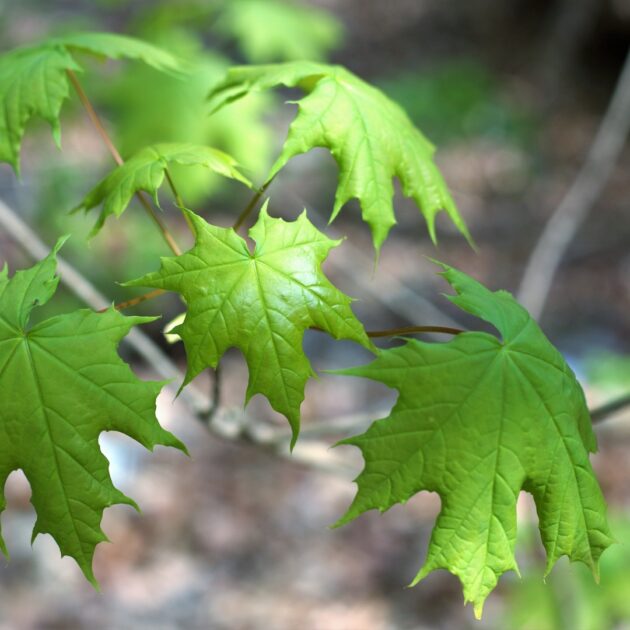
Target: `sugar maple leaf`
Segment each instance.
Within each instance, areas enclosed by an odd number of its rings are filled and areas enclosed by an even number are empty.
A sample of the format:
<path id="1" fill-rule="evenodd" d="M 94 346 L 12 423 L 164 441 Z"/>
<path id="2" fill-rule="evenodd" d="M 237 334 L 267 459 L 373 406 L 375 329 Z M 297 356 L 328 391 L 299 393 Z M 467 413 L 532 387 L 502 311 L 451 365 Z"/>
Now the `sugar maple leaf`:
<path id="1" fill-rule="evenodd" d="M 402 108 L 377 89 L 342 67 L 299 61 L 281 64 L 237 67 L 231 69 L 223 80 L 209 93 L 210 104 L 214 111 L 252 92 L 260 92 L 280 85 L 302 88 L 308 95 L 297 102 L 298 114 L 291 126 L 281 154 L 271 169 L 269 181 L 296 155 L 304 153 L 315 147 L 328 147 L 339 166 L 340 175 L 331 222 L 347 202 L 355 197 L 360 201 L 363 218 L 370 226 L 377 253 L 392 227 L 396 223 L 392 200 L 394 193 L 393 176 L 400 180 L 404 194 L 413 198 L 425 217 L 431 238 L 435 241 L 435 215 L 443 209 L 462 233 L 470 238 L 466 227 L 433 160 L 434 147 L 412 123 Z"/>
<path id="2" fill-rule="evenodd" d="M 476 615 L 480 617 L 484 600 L 505 571 L 518 570 L 514 554 L 516 534 L 516 503 L 521 488 L 531 493 L 536 503 L 542 540 L 547 553 L 547 574 L 561 555 L 588 564 L 596 576 L 599 556 L 612 542 L 606 516 L 606 506 L 588 457 L 597 448 L 582 390 L 569 366 L 526 311 L 506 291 L 492 292 L 458 270 L 444 266 L 444 275 L 459 295 L 450 298 L 458 307 L 496 326 L 503 339 L 481 332 L 466 332 L 447 343 L 425 343 L 412 339 L 402 346 L 381 352 L 372 364 L 340 372 L 375 380 L 397 389 L 400 395 L 390 417 L 374 422 L 366 433 L 340 442 L 361 448 L 366 467 L 357 479 L 358 493 L 340 525 L 371 509 L 384 511 L 423 490 L 438 492 L 443 504 L 433 532 L 426 562 L 412 583 L 416 583 L 434 569 L 444 568 L 458 576 L 463 585 L 466 601 L 473 601 Z"/>
<path id="3" fill-rule="evenodd" d="M 19 48 L 0 56 L 0 160 L 10 163 L 15 171 L 19 173 L 19 157 L 22 138 L 29 120 L 34 117 L 39 117 L 50 123 L 56 143 L 60 145 L 60 127 L 59 118 L 61 107 L 69 95 L 67 70 L 82 71 L 81 67 L 74 58 L 73 53 L 80 52 L 113 59 L 127 58 L 140 60 L 158 70 L 173 73 L 181 68 L 180 62 L 169 53 L 139 40 L 115 34 L 103 33 L 82 33 L 51 39 L 37 45 Z"/>
<path id="4" fill-rule="evenodd" d="M 135 506 L 134 502 L 113 486 L 108 469 L 108 462 L 99 449 L 98 439 L 101 431 L 117 431 L 127 434 L 149 449 L 159 444 L 186 450 L 181 442 L 160 426 L 155 416 L 156 397 L 164 384 L 139 380 L 117 354 L 117 345 L 133 326 L 153 319 L 142 317 L 125 317 L 113 309 L 103 313 L 81 310 L 51 318 L 30 328 L 28 323 L 32 308 L 47 303 L 56 291 L 58 280 L 55 276 L 56 256 L 61 241 L 48 257 L 30 269 L 19 271 L 10 279 L 5 268 L 0 276 L 0 512 L 6 508 L 6 501 L 2 490 L 10 472 L 21 468 L 30 483 L 37 518 L 32 539 L 41 533 L 49 533 L 59 545 L 62 554 L 73 557 L 89 581 L 97 585 L 92 566 L 95 546 L 106 538 L 100 527 L 103 509 L 119 502 Z M 6 547 L 0 535 L 0 546 L 6 555 Z"/>
<path id="5" fill-rule="evenodd" d="M 190 211 L 186 211 L 194 228 L 196 243 L 190 251 L 178 257 L 163 258 L 160 270 L 125 285 L 152 287 L 181 293 L 187 305 L 187 313 L 183 324 L 172 331 L 180 335 L 186 347 L 188 367 L 183 387 L 208 366 L 216 367 L 223 353 L 230 347 L 237 347 L 243 352 L 249 368 L 246 402 L 257 393 L 263 394 L 275 410 L 286 416 L 293 430 L 292 447 L 299 433 L 300 409 L 306 383 L 313 371 L 302 349 L 303 331 L 314 326 L 337 338 L 351 339 L 369 349 L 373 347 L 350 307 L 351 299 L 331 284 L 319 268 L 331 249 L 341 242 L 329 239 L 312 225 L 304 212 L 294 223 L 270 217 L 264 206 L 256 224 L 248 233 L 257 244 L 253 253 L 248 248 L 246 241 L 233 230 L 212 226 Z"/>
<path id="6" fill-rule="evenodd" d="M 73 211 L 87 211 L 103 203 L 102 210 L 91 234 L 96 234 L 102 227 L 109 215 L 121 216 L 137 191 L 145 191 L 155 197 L 165 178 L 165 172 L 169 163 L 202 166 L 222 176 L 237 180 L 251 188 L 251 183 L 238 170 L 236 160 L 227 154 L 211 147 L 186 143 L 164 143 L 146 147 L 138 152 L 123 164 L 117 167 L 93 189 L 89 192 L 81 203 Z"/>

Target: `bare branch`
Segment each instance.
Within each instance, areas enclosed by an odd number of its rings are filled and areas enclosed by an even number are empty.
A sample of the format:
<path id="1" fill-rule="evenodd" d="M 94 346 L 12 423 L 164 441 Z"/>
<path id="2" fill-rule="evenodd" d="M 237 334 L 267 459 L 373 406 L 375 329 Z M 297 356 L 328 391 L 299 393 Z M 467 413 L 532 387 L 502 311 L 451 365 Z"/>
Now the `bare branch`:
<path id="1" fill-rule="evenodd" d="M 557 208 L 551 216 L 529 258 L 518 294 L 518 299 L 530 312 L 536 320 L 541 316 L 556 273 L 562 259 L 570 243 L 599 197 L 620 156 L 630 129 L 630 52 L 625 62 L 615 90 L 587 157 L 577 177 Z"/>

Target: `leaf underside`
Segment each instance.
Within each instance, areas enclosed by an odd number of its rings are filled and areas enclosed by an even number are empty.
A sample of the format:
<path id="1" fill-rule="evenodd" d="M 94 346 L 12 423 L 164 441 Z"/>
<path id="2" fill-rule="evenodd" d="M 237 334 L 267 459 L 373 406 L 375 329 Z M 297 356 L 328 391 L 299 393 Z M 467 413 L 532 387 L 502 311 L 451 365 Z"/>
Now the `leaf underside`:
<path id="1" fill-rule="evenodd" d="M 353 198 L 359 199 L 363 218 L 370 226 L 376 251 L 380 248 L 396 221 L 392 201 L 394 193 L 393 178 L 398 177 L 405 196 L 412 197 L 424 215 L 431 238 L 435 241 L 435 216 L 443 209 L 460 231 L 470 240 L 469 234 L 442 177 L 433 160 L 434 147 L 412 123 L 403 109 L 378 90 L 342 67 L 306 62 L 294 62 L 282 64 L 237 67 L 230 70 L 223 81 L 213 88 L 208 99 L 214 111 L 252 92 L 259 92 L 281 85 L 300 88 L 308 94 L 298 102 L 298 115 L 291 125 L 281 153 L 271 170 L 269 180 L 279 172 L 291 158 L 315 147 L 324 147 L 330 150 L 341 171 L 331 221 L 335 218 L 346 203 Z"/>
<path id="2" fill-rule="evenodd" d="M 157 200 L 157 193 L 164 180 L 166 170 L 169 164 L 191 165 L 202 166 L 222 176 L 237 180 L 251 188 L 251 182 L 240 173 L 236 160 L 227 154 L 211 147 L 186 143 L 165 143 L 146 147 L 138 152 L 123 164 L 115 169 L 85 196 L 82 202 L 73 211 L 88 211 L 102 204 L 102 209 L 92 232 L 92 236 L 98 233 L 109 215 L 120 216 L 124 211 L 137 191 L 145 191 Z"/>
<path id="3" fill-rule="evenodd" d="M 450 298 L 457 306 L 496 326 L 503 340 L 482 332 L 462 333 L 447 343 L 425 343 L 411 339 L 403 346 L 381 352 L 372 364 L 339 372 L 381 382 L 399 391 L 399 398 L 388 418 L 374 422 L 366 433 L 341 442 L 361 448 L 366 467 L 357 479 L 358 491 L 353 503 L 338 524 L 344 524 L 371 508 L 384 511 L 423 490 L 439 493 L 443 505 L 434 528 L 425 563 L 414 580 L 414 585 L 434 569 L 445 568 L 460 578 L 466 601 L 473 601 L 476 615 L 480 617 L 484 601 L 504 571 L 518 570 L 514 555 L 517 498 L 522 488 L 533 495 L 539 518 L 539 528 L 547 556 L 547 574 L 561 555 L 588 564 L 596 576 L 599 556 L 612 542 L 603 497 L 588 457 L 597 447 L 582 389 L 567 364 L 526 311 L 506 292 L 492 292 L 457 270 L 445 266 L 444 276 L 459 294 Z"/>
<path id="4" fill-rule="evenodd" d="M 176 73 L 180 68 L 180 62 L 168 53 L 142 41 L 116 34 L 100 33 L 83 33 L 48 40 L 38 45 L 20 48 L 0 56 L 0 161 L 8 162 L 19 174 L 19 158 L 22 139 L 28 122 L 33 118 L 40 118 L 50 124 L 56 144 L 60 145 L 60 127 L 59 118 L 61 107 L 69 95 L 67 71 L 80 72 L 81 68 L 72 55 L 77 52 L 115 59 L 137 59 L 163 72 Z"/>
<path id="5" fill-rule="evenodd" d="M 299 433 L 300 409 L 306 383 L 313 371 L 302 349 L 304 330 L 316 327 L 339 339 L 351 339 L 369 349 L 373 347 L 350 307 L 351 300 L 328 281 L 320 267 L 331 249 L 340 243 L 329 239 L 312 225 L 304 212 L 294 223 L 272 218 L 263 207 L 258 221 L 248 234 L 257 243 L 254 252 L 249 251 L 246 241 L 232 230 L 214 226 L 187 210 L 197 240 L 190 251 L 178 257 L 163 258 L 160 271 L 130 282 L 125 286 L 144 286 L 174 291 L 182 295 L 188 307 L 184 323 L 172 331 L 180 335 L 185 344 L 188 366 L 183 387 L 207 367 L 216 367 L 222 355 L 230 347 L 240 348 L 250 369 L 246 401 L 258 393 L 264 394 L 274 409 L 287 417 L 293 431 L 293 446 Z"/>
<path id="6" fill-rule="evenodd" d="M 37 518 L 32 539 L 41 533 L 51 534 L 63 554 L 73 557 L 89 581 L 97 587 L 92 565 L 95 546 L 106 538 L 100 526 L 103 510 L 109 506 L 122 503 L 135 506 L 134 502 L 113 486 L 109 473 L 107 460 L 100 451 L 98 440 L 101 431 L 119 431 L 133 438 L 150 450 L 158 444 L 186 449 L 173 435 L 161 428 L 155 416 L 156 397 L 164 384 L 139 380 L 117 354 L 116 347 L 132 327 L 153 318 L 125 317 L 113 309 L 100 313 L 84 309 L 54 317 L 29 328 L 28 321 L 33 307 L 46 303 L 56 291 L 58 280 L 55 276 L 56 254 L 61 241 L 51 254 L 32 268 L 18 272 L 9 280 L 6 269 L 0 276 L 0 454 L 0 512 L 7 507 L 3 489 L 7 478 L 12 471 L 22 469 L 30 484 Z M 0 535 L 0 545 L 6 554 L 4 542 Z"/>

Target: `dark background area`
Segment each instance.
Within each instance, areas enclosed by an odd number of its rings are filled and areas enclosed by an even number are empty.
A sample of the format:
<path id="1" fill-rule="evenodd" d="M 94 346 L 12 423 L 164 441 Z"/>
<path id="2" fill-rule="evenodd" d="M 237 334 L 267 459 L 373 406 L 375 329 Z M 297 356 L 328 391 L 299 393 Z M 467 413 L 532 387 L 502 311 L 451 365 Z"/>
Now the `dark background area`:
<path id="1" fill-rule="evenodd" d="M 256 184 L 263 182 L 294 114 L 291 90 L 249 99 L 208 118 L 203 96 L 230 64 L 285 61 L 305 55 L 345 65 L 401 102 L 420 129 L 438 146 L 437 160 L 479 248 L 475 253 L 446 220 L 438 220 L 438 249 L 431 244 L 418 209 L 399 194 L 396 199 L 397 222 L 374 271 L 370 236 L 354 202 L 327 228 L 338 173 L 330 154 L 320 149 L 294 159 L 269 189 L 272 213 L 293 219 L 305 206 L 312 221 L 331 235 L 349 237 L 326 264 L 325 271 L 336 285 L 359 300 L 354 309 L 368 329 L 454 322 L 463 327 L 479 328 L 479 323 L 452 308 L 440 294 L 448 289 L 427 257 L 435 257 L 464 270 L 494 289 L 517 290 L 546 223 L 579 173 L 607 108 L 627 54 L 630 31 L 630 3 L 626 0 L 478 0 L 466 3 L 449 0 L 324 0 L 299 4 L 242 0 L 227 2 L 178 1 L 0 2 L 0 47 L 2 51 L 70 30 L 108 30 L 146 38 L 192 61 L 196 69 L 185 84 L 133 63 L 100 63 L 85 58 L 83 83 L 124 155 L 160 140 L 205 142 L 233 153 Z M 623 411 L 596 427 L 601 450 L 593 460 L 609 504 L 615 533 L 622 543 L 603 555 L 601 585 L 595 585 L 587 569 L 562 560 L 543 586 L 544 561 L 533 504 L 525 495 L 519 505 L 520 541 L 516 550 L 523 579 L 507 573 L 487 602 L 483 621 L 475 622 L 455 576 L 437 571 L 413 589 L 405 589 L 421 565 L 440 498 L 425 493 L 383 515 L 370 513 L 339 530 L 328 529 L 350 502 L 361 458 L 349 446 L 330 451 L 326 447 L 386 413 L 394 398 L 391 391 L 354 379 L 325 375 L 309 383 L 303 410 L 304 434 L 292 461 L 252 445 L 216 439 L 168 389 L 160 398 L 158 418 L 190 446 L 191 458 L 161 449 L 150 455 L 122 435 L 108 434 L 101 439 L 116 483 L 142 506 L 142 515 L 120 506 L 107 511 L 103 526 L 113 544 L 98 547 L 95 568 L 103 590 L 96 594 L 47 536 L 29 545 L 34 518 L 28 485 L 21 473 L 10 477 L 1 526 L 13 559 L 0 567 L 0 628 L 139 628 L 372 630 L 442 628 L 606 629 L 630 627 L 630 492 L 630 415 Z M 626 148 L 564 254 L 539 321 L 581 379 L 592 408 L 627 393 L 630 386 L 630 154 Z M 0 165 L 0 200 L 16 211 L 51 245 L 64 232 L 73 234 L 62 254 L 112 300 L 124 300 L 135 294 L 115 284 L 156 268 L 158 256 L 168 253 L 137 204 L 87 245 L 85 238 L 95 217 L 66 214 L 113 164 L 74 97 L 64 106 L 62 152 L 57 150 L 44 123 L 30 125 L 24 143 L 21 181 L 7 165 Z M 176 169 L 175 177 L 187 203 L 211 221 L 228 227 L 248 201 L 248 191 L 195 170 Z M 240 422 L 247 375 L 242 356 L 231 351 L 223 361 L 222 407 L 215 421 L 229 426 Z M 313 332 L 306 335 L 305 349 L 316 370 L 355 365 L 368 358 L 361 350 Z M 133 312 L 165 315 L 146 330 L 184 366 L 183 348 L 165 344 L 161 328 L 183 309 L 175 296 L 164 296 Z M 257 396 L 246 410 L 255 425 L 284 435 L 285 423 Z M 0 260 L 13 270 L 33 263 L 11 235 L 0 230 Z M 84 305 L 63 288 L 42 316 Z M 164 190 L 165 217 L 183 243 L 187 232 Z M 124 347 L 121 351 L 142 377 L 155 378 L 150 367 Z M 204 392 L 212 390 L 210 376 L 202 375 L 196 385 Z"/>

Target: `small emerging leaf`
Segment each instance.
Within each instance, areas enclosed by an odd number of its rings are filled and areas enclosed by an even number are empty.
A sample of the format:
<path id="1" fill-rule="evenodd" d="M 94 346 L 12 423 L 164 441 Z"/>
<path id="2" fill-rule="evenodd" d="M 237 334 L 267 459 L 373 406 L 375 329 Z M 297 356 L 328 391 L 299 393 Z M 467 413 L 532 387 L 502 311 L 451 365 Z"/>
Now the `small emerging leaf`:
<path id="1" fill-rule="evenodd" d="M 19 173 L 19 156 L 22 139 L 27 124 L 33 117 L 40 117 L 50 124 L 56 143 L 60 142 L 59 114 L 63 103 L 69 95 L 67 71 L 82 71 L 73 56 L 74 52 L 87 53 L 101 57 L 137 59 L 161 71 L 173 73 L 180 69 L 180 62 L 167 52 L 139 40 L 115 34 L 101 33 L 83 33 L 48 40 L 38 45 L 19 48 L 0 56 L 0 160 L 11 164 L 15 171 Z"/>
<path id="2" fill-rule="evenodd" d="M 308 62 L 294 62 L 282 64 L 232 68 L 208 96 L 214 111 L 251 93 L 265 90 L 281 85 L 300 88 L 308 94 L 298 102 L 298 114 L 291 126 L 281 154 L 272 168 L 269 180 L 277 174 L 291 158 L 315 147 L 328 147 L 339 166 L 340 176 L 331 221 L 335 218 L 345 204 L 354 197 L 360 200 L 363 218 L 370 226 L 377 253 L 396 221 L 392 201 L 394 193 L 393 176 L 400 180 L 405 195 L 413 198 L 425 217 L 431 238 L 435 241 L 435 215 L 443 209 L 462 233 L 470 238 L 466 227 L 433 160 L 434 147 L 412 123 L 403 109 L 378 90 L 344 68 Z"/>
<path id="3" fill-rule="evenodd" d="M 302 349 L 304 330 L 316 327 L 339 339 L 351 339 L 369 349 L 373 347 L 350 307 L 351 300 L 328 281 L 320 267 L 331 249 L 341 242 L 329 239 L 312 225 L 304 213 L 293 223 L 270 217 L 264 207 L 257 223 L 248 233 L 257 244 L 253 253 L 249 251 L 246 241 L 232 230 L 211 225 L 193 213 L 186 210 L 195 231 L 196 243 L 189 252 L 175 258 L 163 258 L 160 270 L 125 285 L 159 288 L 180 293 L 188 307 L 184 323 L 172 331 L 180 335 L 186 348 L 188 367 L 183 387 L 207 367 L 215 367 L 228 348 L 237 346 L 243 353 L 250 369 L 246 401 L 259 392 L 263 394 L 275 410 L 286 416 L 293 430 L 293 445 L 299 433 L 300 411 L 305 385 L 313 371 Z"/>
<path id="4" fill-rule="evenodd" d="M 22 469 L 32 488 L 32 502 L 37 515 L 32 539 L 41 533 L 49 533 L 59 545 L 62 555 L 73 556 L 89 581 L 96 585 L 92 564 L 95 546 L 106 538 L 100 527 L 103 509 L 118 503 L 136 504 L 113 486 L 109 473 L 109 463 L 99 449 L 98 438 L 102 431 L 118 431 L 130 436 L 150 450 L 159 444 L 186 450 L 181 442 L 160 426 L 155 416 L 156 398 L 164 384 L 139 380 L 117 354 L 116 347 L 133 326 L 153 319 L 140 317 L 125 317 L 113 309 L 103 313 L 81 310 L 51 318 L 32 327 L 27 325 L 32 309 L 47 302 L 56 291 L 58 280 L 55 276 L 56 254 L 61 241 L 51 254 L 32 268 L 17 272 L 10 280 L 4 270 L 0 279 L 0 512 L 7 506 L 2 489 L 11 471 Z M 0 545 L 5 552 L 4 543 L 0 535 Z"/>
<path id="5" fill-rule="evenodd" d="M 163 182 L 168 164 L 173 163 L 184 165 L 200 165 L 220 175 L 237 180 L 251 187 L 251 183 L 238 170 L 236 161 L 226 153 L 206 146 L 183 143 L 170 143 L 150 146 L 141 150 L 123 164 L 115 169 L 93 189 L 73 211 L 87 211 L 99 205 L 104 204 L 99 217 L 92 231 L 92 236 L 99 232 L 109 215 L 121 216 L 137 191 L 144 191 L 155 197 Z"/>
<path id="6" fill-rule="evenodd" d="M 399 398 L 389 417 L 375 422 L 366 433 L 341 442 L 361 448 L 366 467 L 357 479 L 358 493 L 340 525 L 371 509 L 384 511 L 423 490 L 438 492 L 443 505 L 431 537 L 428 556 L 413 584 L 435 569 L 445 568 L 461 579 L 466 601 L 473 601 L 476 615 L 480 617 L 484 601 L 504 572 L 518 569 L 514 555 L 517 498 L 522 488 L 534 495 L 542 540 L 547 553 L 547 574 L 561 555 L 586 563 L 596 576 L 599 556 L 612 542 L 603 497 L 588 457 L 597 448 L 582 390 L 570 368 L 526 311 L 506 291 L 492 292 L 458 270 L 444 266 L 446 278 L 459 294 L 449 299 L 462 309 L 496 326 L 503 340 L 483 332 L 466 332 L 447 343 L 426 343 L 412 339 L 403 346 L 381 352 L 372 364 L 340 372 L 379 381 L 399 391 Z"/>

